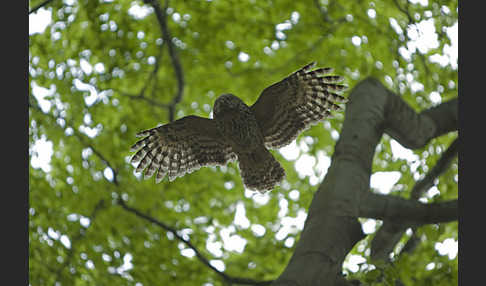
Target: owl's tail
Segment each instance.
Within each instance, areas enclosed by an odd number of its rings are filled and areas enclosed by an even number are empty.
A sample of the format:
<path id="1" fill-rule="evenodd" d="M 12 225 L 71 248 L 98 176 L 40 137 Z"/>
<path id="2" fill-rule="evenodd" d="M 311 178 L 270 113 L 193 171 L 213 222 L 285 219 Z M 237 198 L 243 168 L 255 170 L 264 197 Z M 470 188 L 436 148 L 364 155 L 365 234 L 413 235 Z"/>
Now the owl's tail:
<path id="1" fill-rule="evenodd" d="M 266 148 L 262 144 L 262 146 L 253 151 L 239 154 L 238 155 L 239 166 L 244 185 L 249 189 L 258 191 L 261 193 L 272 190 L 285 176 L 285 172 L 280 164 Z"/>

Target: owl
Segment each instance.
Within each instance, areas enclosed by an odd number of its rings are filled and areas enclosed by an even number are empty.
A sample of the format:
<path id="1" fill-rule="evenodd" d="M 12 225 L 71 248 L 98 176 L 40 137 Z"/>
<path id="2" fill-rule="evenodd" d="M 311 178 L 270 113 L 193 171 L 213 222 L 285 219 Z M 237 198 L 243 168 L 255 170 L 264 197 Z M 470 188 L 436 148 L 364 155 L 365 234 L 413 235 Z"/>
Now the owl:
<path id="1" fill-rule="evenodd" d="M 143 137 L 130 148 L 135 153 L 130 162 L 137 163 L 136 172 L 144 172 L 144 177 L 149 178 L 155 174 L 157 184 L 167 175 L 170 182 L 178 177 L 197 170 L 203 166 L 225 165 L 229 162 L 237 160 L 243 182 L 246 188 L 263 193 L 273 189 L 285 176 L 285 171 L 268 149 L 277 149 L 289 144 L 302 132 L 330 115 L 332 110 L 343 110 L 339 104 L 348 101 L 340 94 L 347 86 L 338 83 L 343 82 L 343 77 L 336 75 L 328 75 L 333 68 L 323 68 L 313 69 L 315 63 L 310 63 L 278 82 L 264 89 L 255 103 L 249 106 L 233 94 L 224 94 L 217 98 L 214 104 L 212 119 L 192 115 L 184 117 L 170 123 L 140 132 L 135 136 Z"/>

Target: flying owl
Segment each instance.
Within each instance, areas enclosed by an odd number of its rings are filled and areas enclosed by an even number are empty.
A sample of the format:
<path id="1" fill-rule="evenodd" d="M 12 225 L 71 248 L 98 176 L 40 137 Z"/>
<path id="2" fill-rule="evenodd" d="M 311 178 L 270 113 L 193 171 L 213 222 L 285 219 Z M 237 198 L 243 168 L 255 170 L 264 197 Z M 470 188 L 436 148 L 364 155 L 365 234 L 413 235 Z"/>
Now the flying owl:
<path id="1" fill-rule="evenodd" d="M 144 172 L 144 177 L 149 178 L 155 174 L 157 184 L 167 175 L 170 181 L 178 177 L 196 170 L 203 166 L 224 165 L 231 161 L 237 160 L 244 185 L 249 189 L 263 193 L 273 189 L 285 176 L 285 171 L 267 148 L 276 149 L 289 144 L 302 132 L 330 115 L 332 110 L 343 110 L 339 104 L 348 101 L 339 93 L 347 87 L 341 84 L 343 77 L 335 75 L 326 75 L 332 72 L 332 68 L 320 68 L 313 70 L 314 62 L 298 70 L 282 80 L 264 89 L 255 103 L 251 106 L 246 105 L 241 99 L 231 94 L 224 94 L 217 98 L 214 104 L 213 119 L 191 115 L 161 126 L 139 132 L 136 137 L 144 137 L 131 147 L 131 151 L 136 152 L 130 162 L 138 163 L 135 172 Z"/>

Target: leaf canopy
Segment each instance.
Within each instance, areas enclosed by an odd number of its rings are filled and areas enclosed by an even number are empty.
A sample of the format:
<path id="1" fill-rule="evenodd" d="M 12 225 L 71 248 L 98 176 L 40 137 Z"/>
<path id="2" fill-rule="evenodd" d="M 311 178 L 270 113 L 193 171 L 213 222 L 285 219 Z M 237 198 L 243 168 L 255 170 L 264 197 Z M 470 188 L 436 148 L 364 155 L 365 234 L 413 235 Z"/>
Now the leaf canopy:
<path id="1" fill-rule="evenodd" d="M 199 260 L 192 250 L 172 233 L 127 211 L 116 202 L 120 200 L 178 230 L 178 234 L 191 242 L 214 266 L 228 275 L 263 281 L 277 278 L 290 258 L 313 194 L 323 178 L 341 127 L 343 113 L 304 132 L 287 152 L 273 152 L 286 169 L 287 177 L 282 186 L 265 195 L 245 191 L 235 162 L 223 167 L 205 168 L 171 182 L 154 183 L 154 179 L 143 180 L 128 162 L 136 132 L 169 122 L 171 104 L 176 119 L 191 114 L 209 117 L 215 100 L 221 93 L 233 93 L 252 105 L 263 89 L 311 61 L 317 61 L 319 66 L 334 68 L 351 88 L 359 81 L 369 76 L 377 77 L 418 111 L 457 96 L 457 60 L 450 52 L 457 48 L 449 33 L 457 28 L 457 1 L 430 0 L 426 1 L 335 1 L 331 0 L 279 1 L 160 1 L 160 6 L 165 13 L 170 42 L 165 41 L 154 7 L 141 1 L 64 0 L 50 2 L 29 17 L 35 26 L 39 14 L 50 15 L 50 22 L 43 31 L 29 35 L 29 281 L 34 285 L 223 285 L 222 277 Z M 381 266 L 368 259 L 370 237 L 357 244 L 351 255 L 361 255 L 367 260 L 357 267 L 345 263 L 343 272 L 374 285 L 386 285 L 397 278 L 407 285 L 457 285 L 457 255 L 451 258 L 438 252 L 437 244 L 451 238 L 457 242 L 457 223 L 423 226 L 416 234 L 422 239 L 417 249 L 409 255 L 398 255 L 409 237 L 405 236 L 396 248 L 394 266 Z M 401 176 L 391 189 L 392 194 L 408 197 L 415 181 L 431 169 L 457 134 L 448 134 L 432 140 L 425 148 L 413 151 L 414 161 L 396 155 L 392 138 L 385 136 L 377 149 L 372 171 L 399 171 Z M 434 190 L 427 193 L 422 200 L 433 202 L 457 197 L 457 159 L 450 169 L 438 178 Z M 174 56 L 168 52 L 172 44 L 183 76 L 183 92 L 179 102 L 173 103 L 182 82 L 174 67 Z M 29 1 L 31 9 L 45 1 Z"/>

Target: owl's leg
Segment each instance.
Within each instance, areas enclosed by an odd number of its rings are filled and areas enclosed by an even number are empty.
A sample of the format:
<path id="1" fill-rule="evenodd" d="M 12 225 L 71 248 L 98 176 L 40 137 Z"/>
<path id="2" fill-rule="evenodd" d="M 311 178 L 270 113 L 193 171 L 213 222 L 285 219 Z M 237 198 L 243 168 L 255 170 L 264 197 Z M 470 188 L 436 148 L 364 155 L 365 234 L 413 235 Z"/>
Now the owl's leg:
<path id="1" fill-rule="evenodd" d="M 281 165 L 265 147 L 262 145 L 254 149 L 249 152 L 242 152 L 238 154 L 239 166 L 244 185 L 249 189 L 256 190 L 262 193 L 273 189 L 285 176 L 285 172 Z"/>

